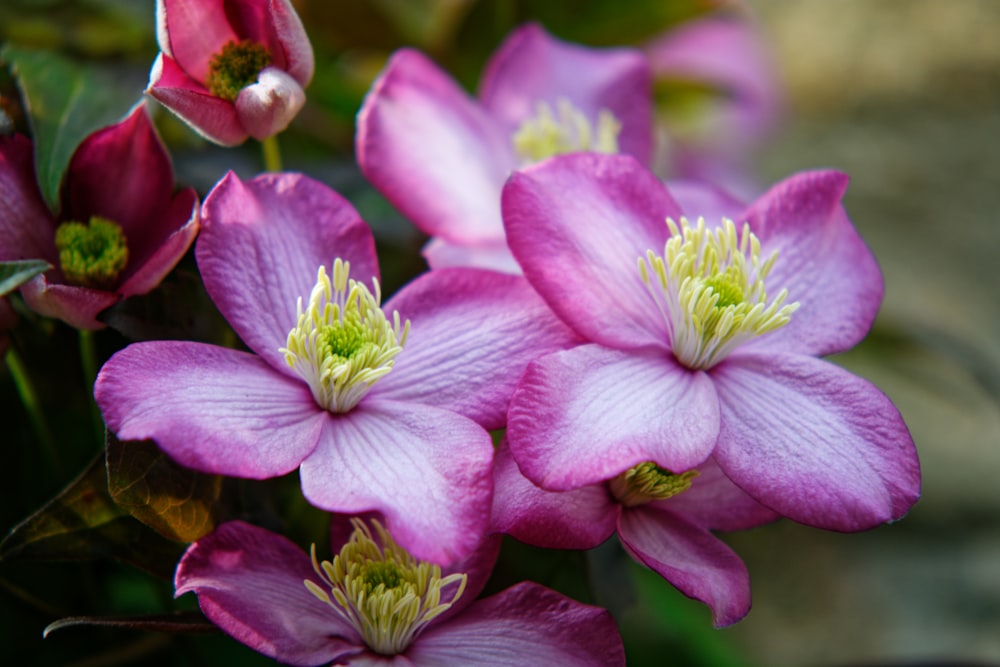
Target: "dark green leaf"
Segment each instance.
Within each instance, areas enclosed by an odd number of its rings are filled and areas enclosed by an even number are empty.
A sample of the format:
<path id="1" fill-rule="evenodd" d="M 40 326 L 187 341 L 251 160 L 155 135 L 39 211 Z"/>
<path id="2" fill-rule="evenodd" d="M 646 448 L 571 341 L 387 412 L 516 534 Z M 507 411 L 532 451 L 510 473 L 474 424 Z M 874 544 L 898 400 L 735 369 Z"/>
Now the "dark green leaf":
<path id="1" fill-rule="evenodd" d="M 53 53 L 24 49 L 8 44 L 0 52 L 0 59 L 9 65 L 23 95 L 35 144 L 35 159 L 38 182 L 45 201 L 54 212 L 58 207 L 60 184 L 73 152 L 85 137 L 96 129 L 109 125 L 124 115 L 142 93 L 122 84 L 122 78 L 95 67 L 67 60 Z"/>
<path id="2" fill-rule="evenodd" d="M 35 276 L 51 268 L 50 264 L 43 260 L 25 260 L 19 261 L 0 262 L 0 298 L 11 292 Z"/>
<path id="3" fill-rule="evenodd" d="M 110 627 L 172 633 L 196 633 L 217 632 L 217 627 L 210 622 L 199 612 L 188 611 L 169 614 L 164 614 L 133 616 L 110 616 L 92 617 L 84 616 L 63 618 L 48 625 L 43 632 L 43 637 L 47 638 L 53 632 L 71 627 Z"/>
<path id="4" fill-rule="evenodd" d="M 214 506 L 220 495 L 222 477 L 203 474 L 176 464 L 151 441 L 122 442 L 110 433 L 107 440 L 108 487 L 114 501 L 133 516 L 169 539 L 180 542 L 191 542 L 210 532 L 215 527 Z"/>

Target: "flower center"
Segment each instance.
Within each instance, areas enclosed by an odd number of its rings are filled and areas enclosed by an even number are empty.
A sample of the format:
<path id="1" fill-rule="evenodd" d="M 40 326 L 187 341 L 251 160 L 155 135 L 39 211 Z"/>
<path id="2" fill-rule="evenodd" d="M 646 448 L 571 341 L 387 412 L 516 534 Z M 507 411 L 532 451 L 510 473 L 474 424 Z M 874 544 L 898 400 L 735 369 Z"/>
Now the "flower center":
<path id="1" fill-rule="evenodd" d="M 73 221 L 62 223 L 55 231 L 55 245 L 59 252 L 60 268 L 69 284 L 97 289 L 110 290 L 115 286 L 128 261 L 128 249 L 125 237 L 120 226 L 114 222 L 99 216 L 92 216 L 87 224 Z"/>
<path id="2" fill-rule="evenodd" d="M 309 579 L 303 582 L 307 589 L 359 632 L 367 645 L 375 652 L 384 655 L 394 655 L 402 652 L 428 624 L 452 606 L 463 594 L 467 581 L 467 574 L 452 574 L 442 578 L 440 567 L 414 558 L 397 544 L 378 521 L 372 520 L 375 532 L 359 519 L 352 519 L 354 531 L 350 540 L 331 561 L 318 561 L 314 544 L 311 551 L 314 569 L 330 592 Z M 442 602 L 443 590 L 453 584 L 458 586 L 451 590 L 448 601 Z"/>
<path id="3" fill-rule="evenodd" d="M 373 281 L 375 293 L 371 293 L 365 286 L 349 278 L 349 264 L 337 258 L 333 266 L 333 281 L 328 277 L 324 266 L 319 267 L 316 285 L 310 295 L 308 305 L 304 310 L 301 296 L 297 303 L 297 325 L 289 331 L 285 348 L 280 349 L 287 362 L 308 384 L 317 403 L 331 412 L 342 413 L 353 409 L 377 380 L 390 372 L 409 331 L 409 320 L 401 325 L 398 312 L 393 311 L 391 323 L 380 307 L 381 294 L 377 280 Z"/>
<path id="4" fill-rule="evenodd" d="M 699 474 L 697 470 L 692 470 L 679 474 L 670 473 L 651 462 L 645 462 L 633 467 L 609 481 L 611 494 L 624 506 L 631 507 L 644 504 L 654 500 L 661 500 L 669 498 L 689 489 L 693 480 Z"/>
<path id="5" fill-rule="evenodd" d="M 230 40 L 210 60 L 206 85 L 210 92 L 217 97 L 234 102 L 242 89 L 257 82 L 259 73 L 271 63 L 271 55 L 266 46 L 248 39 L 237 42 Z"/>
<path id="6" fill-rule="evenodd" d="M 789 322 L 792 314 L 799 306 L 798 301 L 785 305 L 788 293 L 784 287 L 769 304 L 764 281 L 778 256 L 776 252 L 763 261 L 759 241 L 745 223 L 740 234 L 731 220 L 724 218 L 720 227 L 710 231 L 700 217 L 695 228 L 682 216 L 679 227 L 673 220 L 667 220 L 671 235 L 666 244 L 662 258 L 651 250 L 638 259 L 640 273 L 665 320 L 673 353 L 680 362 L 692 369 L 706 369 L 716 364 L 743 342 L 780 328 Z"/>
<path id="7" fill-rule="evenodd" d="M 596 129 L 585 115 L 563 97 L 556 102 L 556 112 L 544 101 L 538 103 L 536 116 L 525 120 L 512 137 L 515 151 L 524 164 L 534 163 L 551 156 L 578 151 L 591 151 L 601 153 L 613 154 L 619 151 L 617 139 L 622 125 L 609 110 L 603 109 L 598 113 Z"/>

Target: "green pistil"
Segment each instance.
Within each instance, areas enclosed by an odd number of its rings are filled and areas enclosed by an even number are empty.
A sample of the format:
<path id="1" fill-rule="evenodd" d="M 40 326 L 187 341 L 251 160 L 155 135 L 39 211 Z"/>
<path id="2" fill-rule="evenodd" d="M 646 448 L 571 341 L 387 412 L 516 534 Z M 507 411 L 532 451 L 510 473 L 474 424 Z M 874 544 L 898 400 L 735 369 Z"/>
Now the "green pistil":
<path id="1" fill-rule="evenodd" d="M 393 562 L 372 561 L 365 564 L 357 576 L 367 587 L 369 594 L 376 592 L 381 586 L 384 591 L 398 588 L 404 583 L 403 575 L 398 564 Z"/>
<path id="2" fill-rule="evenodd" d="M 61 224 L 56 230 L 55 244 L 59 252 L 60 267 L 68 283 L 74 285 L 106 290 L 112 289 L 116 284 L 128 261 L 128 247 L 120 225 L 99 216 L 93 216 L 87 224 L 72 221 Z"/>
<path id="3" fill-rule="evenodd" d="M 640 505 L 655 500 L 667 499 L 689 489 L 693 480 L 699 474 L 697 470 L 691 470 L 677 475 L 661 468 L 652 462 L 645 462 L 627 470 L 610 481 L 611 492 L 622 505 L 629 507 Z"/>
<path id="4" fill-rule="evenodd" d="M 220 52 L 214 55 L 209 64 L 209 71 L 207 79 L 207 87 L 213 95 L 234 102 L 242 89 L 257 82 L 259 73 L 271 63 L 271 56 L 267 47 L 251 40 L 243 40 L 239 42 L 230 41 L 225 44 Z"/>
<path id="5" fill-rule="evenodd" d="M 336 357 L 344 361 L 350 360 L 356 356 L 367 346 L 371 345 L 369 339 L 370 335 L 367 328 L 356 313 L 345 314 L 343 322 L 336 322 L 330 326 L 322 327 L 317 336 L 317 345 L 325 357 Z"/>
<path id="6" fill-rule="evenodd" d="M 713 292 L 718 296 L 718 300 L 715 305 L 716 308 L 723 308 L 740 304 L 745 301 L 745 296 L 741 287 L 728 274 L 718 274 L 705 280 L 704 285 L 711 288 Z"/>

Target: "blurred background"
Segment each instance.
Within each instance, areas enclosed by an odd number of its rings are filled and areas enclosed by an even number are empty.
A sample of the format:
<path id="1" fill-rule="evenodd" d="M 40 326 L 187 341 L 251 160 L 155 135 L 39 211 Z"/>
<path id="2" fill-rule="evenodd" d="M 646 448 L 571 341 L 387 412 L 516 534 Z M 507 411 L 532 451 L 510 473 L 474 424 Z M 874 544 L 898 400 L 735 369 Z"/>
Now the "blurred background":
<path id="1" fill-rule="evenodd" d="M 296 1 L 316 51 L 317 71 L 305 110 L 281 140 L 286 166 L 324 180 L 353 200 L 377 233 L 387 293 L 424 268 L 417 252 L 425 240 L 362 180 L 352 160 L 353 115 L 388 53 L 404 43 L 425 49 L 472 91 L 482 64 L 512 26 L 533 18 L 564 39 L 592 45 L 641 44 L 699 14 L 719 9 L 756 20 L 786 103 L 783 117 L 748 160 L 747 187 L 763 187 L 797 170 L 831 166 L 851 174 L 846 209 L 882 265 L 887 296 L 874 330 L 865 343 L 834 361 L 873 381 L 895 401 L 914 435 L 924 471 L 923 497 L 905 520 L 863 534 L 841 535 L 781 522 L 724 538 L 746 561 L 753 583 L 754 608 L 743 621 L 722 631 L 711 630 L 708 611 L 630 563 L 613 543 L 583 557 L 506 544 L 493 588 L 529 576 L 577 597 L 612 608 L 625 635 L 630 665 L 821 666 L 1000 664 L 1000 74 L 1000 3 L 993 0 L 748 0 L 744 3 L 684 1 L 379 0 L 345 3 Z M 184 545 L 161 545 L 133 531 L 81 562 L 43 562 L 4 555 L 0 561 L 0 635 L 4 664 L 87 665 L 267 663 L 221 635 L 165 635 L 122 629 L 64 630 L 41 642 L 41 628 L 64 616 L 164 612 L 174 609 L 166 566 Z M 74 424 L 89 419 L 72 330 L 25 317 L 12 336 L 40 381 L 42 406 L 60 418 L 52 426 L 66 448 L 56 469 L 45 468 L 8 377 L 0 375 L 0 417 L 5 425 L 0 532 L 5 533 L 63 489 L 101 448 L 92 438 L 81 441 Z M 156 51 L 152 0 L 4 0 L 0 6 L 0 42 L 51 51 L 114 73 L 97 95 L 114 101 L 110 121 L 138 100 Z M 166 112 L 155 117 L 174 158 L 178 181 L 205 193 L 229 167 L 248 177 L 262 169 L 257 145 L 228 150 L 206 145 Z M 156 311 L 155 296 L 118 311 L 125 334 L 102 332 L 97 349 L 105 356 L 145 332 L 135 313 Z M 189 256 L 163 288 L 210 312 Z M 2 107 L 17 130 L 28 130 L 15 79 L 0 73 Z M 163 552 L 160 565 L 137 568 L 110 560 L 129 539 L 132 549 Z M 219 321 L 206 314 L 194 336 L 210 340 Z M 313 518 L 290 531 L 303 545 Z"/>

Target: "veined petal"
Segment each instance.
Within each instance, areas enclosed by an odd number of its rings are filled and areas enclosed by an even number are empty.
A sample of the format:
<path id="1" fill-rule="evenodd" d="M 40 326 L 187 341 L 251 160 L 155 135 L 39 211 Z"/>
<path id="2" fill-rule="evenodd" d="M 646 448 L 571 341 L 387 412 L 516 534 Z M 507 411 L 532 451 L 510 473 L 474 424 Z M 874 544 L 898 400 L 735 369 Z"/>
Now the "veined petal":
<path id="1" fill-rule="evenodd" d="M 640 463 L 651 461 L 669 471 L 679 473 L 699 465 L 711 454 L 719 429 L 719 405 L 710 378 L 702 372 L 693 372 L 679 366 L 672 358 L 658 351 L 626 353 L 593 345 L 588 345 L 550 354 L 529 365 L 512 399 L 507 430 L 511 450 L 526 478 L 549 490 L 566 490 L 605 481 Z"/>
<path id="2" fill-rule="evenodd" d="M 233 103 L 212 95 L 203 84 L 187 75 L 170 56 L 160 53 L 154 62 L 150 74 L 150 81 L 146 93 L 168 108 L 199 134 L 208 140 L 223 146 L 234 146 L 246 141 L 248 134 L 239 121 Z"/>
<path id="3" fill-rule="evenodd" d="M 914 444 L 899 413 L 888 398 L 867 381 L 825 361 L 798 355 L 735 354 L 711 371 L 722 409 L 722 427 L 714 457 L 726 475 L 762 504 L 795 521 L 820 528 L 844 531 L 862 530 L 902 517 L 919 497 L 920 471 Z"/>
<path id="4" fill-rule="evenodd" d="M 58 264 L 58 256 L 54 242 L 55 223 L 43 200 L 35 179 L 32 143 L 27 137 L 17 134 L 10 136 L 0 136 L 0 261 L 35 259 L 44 259 L 54 264 Z"/>
<path id="5" fill-rule="evenodd" d="M 203 206 L 203 229 L 196 245 L 196 258 L 209 295 L 245 343 L 280 371 L 298 379 L 279 352 L 297 321 L 296 304 L 300 297 L 307 303 L 321 265 L 331 272 L 335 257 L 350 263 L 351 277 L 367 285 L 377 276 L 377 262 L 371 231 L 347 201 L 327 186 L 300 174 L 264 174 L 244 183 L 231 171 L 209 193 Z"/>
<path id="6" fill-rule="evenodd" d="M 279 374 L 260 359 L 251 354 L 193 342 L 158 341 L 133 344 L 113 356 L 100 371 L 95 386 L 95 397 L 109 429 L 124 440 L 152 439 L 178 463 L 204 472 L 257 479 L 279 476 L 292 471 L 315 448 L 328 414 L 317 407 L 304 383 Z"/>
<path id="7" fill-rule="evenodd" d="M 165 49 L 187 74 L 199 83 L 204 84 L 208 73 L 209 62 L 212 56 L 220 51 L 227 42 L 240 39 L 227 19 L 225 3 L 221 0 L 161 0 L 164 29 L 160 34 L 169 40 L 169 50 Z"/>
<path id="8" fill-rule="evenodd" d="M 875 259 L 850 222 L 840 202 L 847 185 L 847 176 L 836 171 L 799 173 L 774 186 L 751 206 L 740 218 L 747 220 L 766 254 L 777 251 L 778 255 L 767 281 L 771 291 L 788 288 L 789 302 L 798 301 L 800 305 L 788 325 L 753 342 L 754 349 L 820 355 L 844 351 L 858 343 L 869 331 L 883 297 L 883 280 Z"/>
<path id="9" fill-rule="evenodd" d="M 300 548 L 282 536 L 240 521 L 232 521 L 220 525 L 215 531 L 192 544 L 178 563 L 175 579 L 176 596 L 194 591 L 204 614 L 229 635 L 256 651 L 286 664 L 310 666 L 324 664 L 360 652 L 363 648 L 357 633 L 304 586 L 303 581 L 317 579 L 308 555 Z"/>
<path id="10" fill-rule="evenodd" d="M 544 354 L 570 346 L 577 341 L 575 334 L 557 319 L 523 277 L 475 269 L 453 268 L 427 272 L 406 286 L 384 307 L 387 312 L 397 311 L 412 323 L 409 334 L 392 372 L 377 382 L 370 392 L 374 396 L 423 403 L 458 412 L 489 429 L 504 427 L 510 395 L 528 362 Z"/>
<path id="11" fill-rule="evenodd" d="M 286 71 L 303 87 L 307 86 L 311 80 L 314 72 L 314 56 L 309 38 L 300 18 L 289 0 L 275 0 L 268 3 L 269 17 L 269 24 L 272 26 L 284 57 L 282 69 Z"/>
<path id="12" fill-rule="evenodd" d="M 691 221 L 695 221 L 700 217 L 704 218 L 708 227 L 717 227 L 725 217 L 735 221 L 740 220 L 740 214 L 746 208 L 745 203 L 739 200 L 732 195 L 707 182 L 689 179 L 669 180 L 667 186 L 671 195 L 679 205 L 686 218 Z"/>
<path id="13" fill-rule="evenodd" d="M 749 575 L 743 562 L 730 548 L 704 528 L 678 514 L 666 510 L 661 506 L 654 504 L 624 509 L 620 516 L 618 527 L 619 536 L 624 547 L 637 561 L 657 572 L 687 596 L 705 603 L 712 609 L 714 626 L 719 627 L 731 625 L 746 615 L 750 607 L 750 586 Z"/>
<path id="14" fill-rule="evenodd" d="M 389 401 L 374 401 L 369 397 L 351 412 L 329 419 L 319 446 L 301 465 L 302 492 L 317 507 L 339 513 L 381 512 L 394 539 L 415 557 L 443 565 L 468 556 L 479 544 L 487 528 L 492 490 L 491 469 L 493 450 L 489 435 L 481 427 L 459 415 L 434 407 Z"/>
<path id="15" fill-rule="evenodd" d="M 647 61 L 639 51 L 628 48 L 600 49 L 563 42 L 551 36 L 539 24 L 528 24 L 511 33 L 486 64 L 480 85 L 480 98 L 487 109 L 497 118 L 508 135 L 512 135 L 525 120 L 534 116 L 539 102 L 544 102 L 554 109 L 560 99 L 567 100 L 594 124 L 601 110 L 610 111 L 622 126 L 618 139 L 620 152 L 633 155 L 643 164 L 648 164 L 652 154 L 652 90 L 651 75 Z"/>
<path id="16" fill-rule="evenodd" d="M 612 535 L 616 528 L 619 506 L 611 497 L 605 485 L 601 483 L 561 492 L 547 491 L 535 485 L 520 472 L 504 439 L 496 453 L 494 465 L 494 484 L 495 490 L 490 530 L 509 535 L 525 543 L 546 548 L 573 549 L 587 549 L 595 547 Z"/>
<path id="17" fill-rule="evenodd" d="M 305 93 L 300 84 L 286 72 L 273 67 L 267 67 L 259 73 L 257 82 L 242 89 L 235 102 L 237 117 L 242 125 L 253 138 L 262 140 L 281 132 L 290 124 L 305 103 Z"/>
<path id="18" fill-rule="evenodd" d="M 437 269 L 452 267 L 467 267 L 488 269 L 520 275 L 521 271 L 505 240 L 493 241 L 464 245 L 454 244 L 441 237 L 435 237 L 424 246 L 422 253 L 430 268 Z"/>
<path id="19" fill-rule="evenodd" d="M 42 273 L 21 286 L 21 293 L 27 305 L 36 312 L 45 316 L 60 319 L 75 328 L 86 330 L 98 330 L 107 326 L 96 319 L 102 311 L 118 302 L 120 298 L 118 293 L 51 282 Z"/>
<path id="20" fill-rule="evenodd" d="M 366 178 L 421 230 L 431 235 L 439 235 L 452 242 L 466 244 L 503 241 L 503 231 L 499 206 L 501 186 L 515 164 L 511 139 L 483 109 L 431 61 L 417 51 L 402 49 L 394 54 L 370 90 L 358 115 L 356 145 L 357 159 Z"/>
<path id="21" fill-rule="evenodd" d="M 624 667 L 625 657 L 620 638 L 610 614 L 605 610 L 579 603 L 532 582 L 523 582 L 468 607 L 462 614 L 428 629 L 410 648 L 407 655 L 415 667 L 452 667 L 456 665 L 488 665 L 492 667 L 521 667 L 525 665 L 557 665 L 561 667 Z"/>
<path id="22" fill-rule="evenodd" d="M 157 286 L 179 261 L 191 246 L 200 228 L 200 206 L 193 188 L 187 188 L 177 193 L 165 208 L 159 212 L 159 218 L 152 222 L 148 231 L 149 239 L 134 251 L 130 248 L 131 263 L 126 269 L 124 278 L 117 291 L 124 297 L 147 293 Z"/>
<path id="23" fill-rule="evenodd" d="M 589 340 L 611 347 L 628 348 L 654 345 L 667 349 L 666 329 L 661 314 L 642 280 L 637 262 L 648 250 L 661 251 L 669 234 L 666 218 L 679 218 L 681 211 L 659 180 L 630 156 L 577 153 L 555 157 L 514 173 L 503 190 L 502 207 L 508 242 L 526 276 L 550 306 L 568 324 Z"/>

